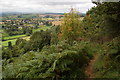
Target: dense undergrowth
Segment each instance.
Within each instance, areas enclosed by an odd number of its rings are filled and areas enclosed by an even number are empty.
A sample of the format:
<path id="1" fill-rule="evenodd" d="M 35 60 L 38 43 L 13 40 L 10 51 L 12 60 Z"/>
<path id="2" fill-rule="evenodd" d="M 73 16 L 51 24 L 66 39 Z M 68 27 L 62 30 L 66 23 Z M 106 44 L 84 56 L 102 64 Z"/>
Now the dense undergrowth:
<path id="1" fill-rule="evenodd" d="M 120 38 L 119 37 L 114 39 L 113 40 L 102 45 L 103 46 L 101 50 L 99 51 L 99 55 L 100 55 L 93 67 L 94 73 L 96 76 L 96 78 L 120 78 Z"/>
<path id="2" fill-rule="evenodd" d="M 96 50 L 94 48 L 93 50 L 93 45 L 88 42 L 86 42 L 82 41 L 71 46 L 66 43 L 66 41 L 63 41 L 58 44 L 59 45 L 44 46 L 41 52 L 37 52 L 33 51 L 27 52 L 26 54 L 19 56 L 21 57 L 16 58 L 12 58 L 7 60 L 6 63 L 2 64 L 4 65 L 3 70 L 3 78 L 44 78 L 55 79 L 60 78 L 64 79 L 71 78 L 85 78 L 86 76 L 84 72 L 84 68 L 85 66 L 92 57 Z"/>
<path id="3" fill-rule="evenodd" d="M 55 25 L 52 29 L 45 31 L 40 31 L 33 34 L 32 35 L 29 41 L 19 39 L 16 41 L 16 45 L 12 46 L 13 45 L 9 45 L 8 48 L 3 48 L 3 67 L 3 78 L 36 78 L 53 79 L 57 80 L 58 79 L 62 79 L 69 80 L 74 78 L 75 80 L 81 78 L 86 78 L 90 76 L 86 76 L 84 72 L 87 65 L 94 54 L 98 54 L 99 55 L 97 60 L 93 66 L 93 70 L 95 75 L 95 78 L 119 78 L 120 76 L 120 37 L 119 39 L 120 33 L 119 29 L 120 27 L 120 20 L 119 16 L 120 16 L 118 8 L 119 8 L 120 3 L 105 3 L 95 7 L 88 11 L 83 21 L 80 22 L 80 19 L 78 13 L 74 12 L 74 9 L 71 9 L 70 13 L 65 15 L 62 26 L 55 27 Z"/>

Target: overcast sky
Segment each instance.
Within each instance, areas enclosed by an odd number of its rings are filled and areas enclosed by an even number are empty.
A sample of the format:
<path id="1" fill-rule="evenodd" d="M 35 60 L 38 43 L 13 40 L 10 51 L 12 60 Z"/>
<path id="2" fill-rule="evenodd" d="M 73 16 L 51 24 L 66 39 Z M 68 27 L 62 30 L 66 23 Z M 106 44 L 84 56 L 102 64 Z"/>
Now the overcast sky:
<path id="1" fill-rule="evenodd" d="M 76 10 L 81 12 L 84 13 L 89 9 L 94 6 L 96 5 L 92 3 L 91 0 L 0 0 L 0 7 L 2 8 L 2 12 L 21 12 L 36 13 L 41 13 L 52 12 L 57 13 L 55 12 L 60 13 L 69 12 L 71 7 L 75 8 Z"/>

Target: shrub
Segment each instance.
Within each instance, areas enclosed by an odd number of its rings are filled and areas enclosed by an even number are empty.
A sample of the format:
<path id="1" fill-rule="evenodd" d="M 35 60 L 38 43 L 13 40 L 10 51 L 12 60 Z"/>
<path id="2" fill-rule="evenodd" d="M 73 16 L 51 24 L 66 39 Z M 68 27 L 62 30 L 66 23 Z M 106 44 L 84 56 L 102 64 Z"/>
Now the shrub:
<path id="1" fill-rule="evenodd" d="M 34 51 L 28 52 L 25 54 L 20 56 L 20 57 L 12 59 L 13 60 L 12 62 L 7 64 L 8 65 L 3 66 L 3 78 L 42 78 L 47 79 L 45 78 L 54 79 L 68 79 L 76 78 L 74 79 L 80 78 L 84 78 L 86 77 L 84 73 L 84 69 L 85 63 L 86 65 L 88 61 L 91 57 L 91 53 L 92 55 L 94 52 L 91 47 L 91 45 L 87 42 L 83 42 L 77 43 L 71 46 L 63 42 L 61 42 L 62 44 L 48 46 L 44 46 L 41 52 L 36 52 Z M 11 71 L 11 73 L 7 73 L 10 71 Z M 11 70 L 14 69 L 13 71 Z"/>
<path id="2" fill-rule="evenodd" d="M 94 71 L 96 75 L 97 79 L 98 77 L 103 78 L 119 78 L 120 70 L 119 65 L 120 67 L 120 38 L 117 38 L 113 40 L 112 41 L 107 43 L 103 45 L 103 49 L 102 47 L 100 54 L 101 53 L 100 57 L 99 57 L 94 66 Z"/>

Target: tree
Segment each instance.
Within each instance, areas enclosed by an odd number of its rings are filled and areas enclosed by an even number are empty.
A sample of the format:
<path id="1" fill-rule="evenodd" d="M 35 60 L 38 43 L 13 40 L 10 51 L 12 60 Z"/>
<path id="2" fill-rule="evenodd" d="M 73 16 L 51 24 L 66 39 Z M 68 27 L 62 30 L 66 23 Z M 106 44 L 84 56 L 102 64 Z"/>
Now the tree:
<path id="1" fill-rule="evenodd" d="M 45 31 L 36 32 L 31 36 L 30 41 L 30 42 L 32 50 L 36 50 L 34 51 L 38 50 L 41 50 L 42 49 L 44 45 L 50 45 L 51 40 L 51 36 L 49 30 Z"/>
<path id="2" fill-rule="evenodd" d="M 8 43 L 8 48 L 12 49 L 12 44 L 10 40 Z"/>
<path id="3" fill-rule="evenodd" d="M 64 16 L 63 22 L 64 21 L 61 27 L 61 32 L 59 33 L 59 37 L 63 39 L 64 40 L 68 40 L 69 42 L 73 42 L 72 41 L 77 39 L 75 38 L 78 38 L 81 32 L 80 33 L 81 30 L 80 17 L 79 13 L 73 10 L 75 9 L 72 8 L 69 14 L 65 13 Z"/>
<path id="4" fill-rule="evenodd" d="M 103 30 L 106 31 L 106 34 L 111 37 L 113 38 L 119 36 L 120 36 L 120 17 L 119 19 L 120 15 L 120 9 L 119 11 L 120 6 L 120 2 L 115 2 L 117 3 L 105 3 L 102 5 L 101 6 L 105 7 L 103 8 L 104 12 L 104 18 L 103 16 L 104 20 L 104 21 L 102 25 L 103 27 L 104 25 Z"/>
<path id="5" fill-rule="evenodd" d="M 120 2 L 115 3 L 109 2 L 105 2 L 107 3 L 103 3 L 99 5 L 96 5 L 98 6 L 92 8 L 87 12 L 85 17 L 83 21 L 85 33 L 85 35 L 91 39 L 93 41 L 99 41 L 103 43 L 104 40 L 104 42 L 112 39 L 115 37 L 119 36 L 120 34 L 120 17 L 119 19 L 120 13 L 120 9 L 119 11 L 120 6 Z"/>

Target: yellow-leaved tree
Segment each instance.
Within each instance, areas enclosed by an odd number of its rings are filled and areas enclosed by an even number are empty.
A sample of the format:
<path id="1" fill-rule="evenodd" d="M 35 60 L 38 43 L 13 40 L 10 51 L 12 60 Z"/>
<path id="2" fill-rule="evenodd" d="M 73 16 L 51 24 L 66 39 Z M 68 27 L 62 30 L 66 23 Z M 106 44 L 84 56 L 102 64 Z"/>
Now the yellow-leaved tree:
<path id="1" fill-rule="evenodd" d="M 72 42 L 77 39 L 82 31 L 81 23 L 80 14 L 79 16 L 80 13 L 76 11 L 72 8 L 71 9 L 70 13 L 66 13 L 64 14 L 63 23 L 61 27 L 61 30 L 59 35 L 60 39 L 65 40 L 69 40 L 67 41 Z"/>

